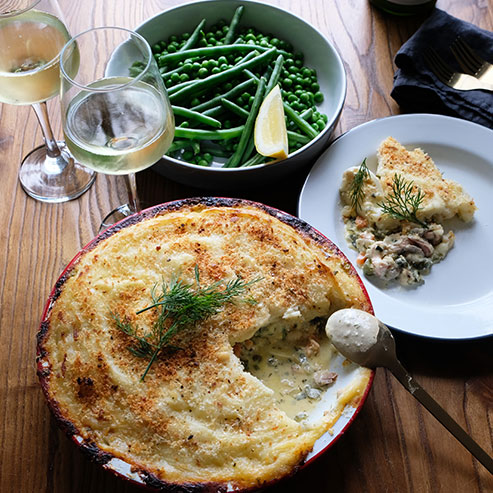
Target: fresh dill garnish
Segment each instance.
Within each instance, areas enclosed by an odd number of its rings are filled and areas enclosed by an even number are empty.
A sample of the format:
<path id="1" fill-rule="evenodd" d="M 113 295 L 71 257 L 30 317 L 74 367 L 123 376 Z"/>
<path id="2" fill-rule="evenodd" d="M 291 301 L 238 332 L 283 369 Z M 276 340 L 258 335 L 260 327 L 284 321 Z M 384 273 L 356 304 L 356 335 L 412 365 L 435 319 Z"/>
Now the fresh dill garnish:
<path id="1" fill-rule="evenodd" d="M 414 192 L 414 181 L 406 182 L 398 173 L 393 176 L 392 191 L 384 201 L 378 204 L 383 212 L 398 220 L 404 220 L 416 223 L 425 228 L 428 227 L 426 223 L 418 219 L 416 215 L 424 199 L 425 194 L 418 186 Z"/>
<path id="2" fill-rule="evenodd" d="M 369 169 L 366 164 L 366 157 L 359 167 L 357 172 L 355 174 L 351 185 L 350 194 L 351 203 L 356 215 L 358 213 L 358 209 L 364 196 L 363 187 L 364 182 L 370 175 Z"/>
<path id="3" fill-rule="evenodd" d="M 145 308 L 136 312 L 136 316 L 149 310 L 157 310 L 157 317 L 151 328 L 150 332 L 144 335 L 139 335 L 141 331 L 136 324 L 132 324 L 128 318 L 122 319 L 116 314 L 112 315 L 116 323 L 117 328 L 135 340 L 134 344 L 128 347 L 129 351 L 135 356 L 142 358 L 149 358 L 149 362 L 140 380 L 144 380 L 152 365 L 156 359 L 164 349 L 179 349 L 170 344 L 171 339 L 182 330 L 217 313 L 224 304 L 230 303 L 250 286 L 261 279 L 246 282 L 239 276 L 225 284 L 222 280 L 213 283 L 208 286 L 201 286 L 198 267 L 195 266 L 195 284 L 188 284 L 177 278 L 168 283 L 162 282 L 161 293 L 157 293 L 157 283 L 151 290 L 152 303 Z M 256 301 L 250 297 L 243 301 L 254 305 Z"/>

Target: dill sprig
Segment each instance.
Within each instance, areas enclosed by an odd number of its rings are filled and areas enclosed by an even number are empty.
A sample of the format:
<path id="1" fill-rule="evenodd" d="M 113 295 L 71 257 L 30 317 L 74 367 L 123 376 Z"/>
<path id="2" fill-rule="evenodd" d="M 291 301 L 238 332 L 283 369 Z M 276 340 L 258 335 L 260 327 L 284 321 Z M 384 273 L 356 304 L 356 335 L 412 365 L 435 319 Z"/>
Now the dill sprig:
<path id="1" fill-rule="evenodd" d="M 351 203 L 356 215 L 358 212 L 358 208 L 360 208 L 361 202 L 364 196 L 363 187 L 364 182 L 370 175 L 369 169 L 366 164 L 366 157 L 359 167 L 357 172 L 355 174 L 351 185 L 350 194 Z"/>
<path id="2" fill-rule="evenodd" d="M 113 314 L 117 328 L 135 340 L 134 344 L 128 347 L 129 351 L 135 356 L 142 358 L 149 358 L 149 362 L 141 378 L 142 382 L 155 360 L 164 349 L 179 349 L 170 344 L 171 339 L 182 330 L 217 313 L 224 304 L 233 302 L 234 298 L 242 294 L 247 288 L 261 279 L 246 282 L 239 276 L 225 284 L 222 280 L 213 283 L 208 286 L 201 286 L 198 267 L 195 266 L 195 285 L 188 284 L 177 278 L 168 283 L 163 281 L 160 294 L 158 294 L 156 284 L 151 290 L 152 304 L 135 313 L 138 315 L 149 310 L 157 310 L 157 317 L 148 334 L 140 335 L 141 330 L 127 319 L 122 319 L 117 315 Z M 252 304 L 256 303 L 254 299 L 247 297 L 246 302 Z"/>
<path id="3" fill-rule="evenodd" d="M 420 207 L 425 196 L 424 192 L 418 186 L 414 192 L 414 181 L 406 182 L 399 174 L 395 174 L 393 178 L 392 188 L 391 192 L 384 201 L 378 204 L 383 211 L 385 213 L 396 219 L 417 223 L 423 227 L 427 228 L 427 224 L 417 218 L 416 214 Z"/>

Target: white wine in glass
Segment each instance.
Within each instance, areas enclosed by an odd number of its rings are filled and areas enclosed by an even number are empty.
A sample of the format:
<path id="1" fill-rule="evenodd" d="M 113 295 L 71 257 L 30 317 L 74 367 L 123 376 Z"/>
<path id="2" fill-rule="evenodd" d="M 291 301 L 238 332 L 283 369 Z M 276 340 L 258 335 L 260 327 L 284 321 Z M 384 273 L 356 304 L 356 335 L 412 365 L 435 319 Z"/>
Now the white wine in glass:
<path id="1" fill-rule="evenodd" d="M 136 188 L 135 173 L 154 164 L 165 154 L 174 137 L 174 119 L 166 90 L 149 45 L 140 35 L 126 29 L 113 27 L 104 27 L 89 30 L 74 37 L 62 50 L 61 59 L 62 86 L 61 91 L 63 129 L 67 146 L 77 160 L 96 171 L 106 174 L 124 175 L 130 201 L 112 212 L 103 220 L 102 229 L 129 215 L 141 210 Z M 75 76 L 70 73 L 74 50 L 78 51 L 80 58 L 80 68 Z"/>
<path id="2" fill-rule="evenodd" d="M 87 190 L 94 181 L 95 172 L 75 162 L 63 143 L 55 141 L 50 125 L 45 102 L 58 94 L 60 89 L 59 58 L 61 49 L 71 37 L 62 20 L 62 15 L 57 0 L 0 0 L 0 102 L 16 105 L 32 105 L 42 129 L 45 144 L 28 154 L 21 165 L 19 176 L 23 189 L 32 197 L 42 201 L 53 202 L 61 202 L 78 197 Z M 75 50 L 66 68 L 75 76 L 79 63 L 78 54 Z"/>

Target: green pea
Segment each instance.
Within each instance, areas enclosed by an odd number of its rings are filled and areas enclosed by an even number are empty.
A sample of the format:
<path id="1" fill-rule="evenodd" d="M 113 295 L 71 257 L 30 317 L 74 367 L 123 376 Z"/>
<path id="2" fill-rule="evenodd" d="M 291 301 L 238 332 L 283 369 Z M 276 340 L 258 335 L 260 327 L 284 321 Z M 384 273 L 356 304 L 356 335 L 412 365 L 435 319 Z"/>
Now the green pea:
<path id="1" fill-rule="evenodd" d="M 186 82 L 186 81 L 190 80 L 190 78 L 188 74 L 184 73 L 183 73 L 181 74 L 180 75 L 180 82 Z"/>
<path id="2" fill-rule="evenodd" d="M 283 79 L 282 84 L 288 88 L 292 86 L 293 85 L 293 81 L 289 78 L 287 77 Z"/>
<path id="3" fill-rule="evenodd" d="M 318 83 L 316 82 L 312 82 L 311 86 L 310 84 L 310 89 L 314 92 L 315 92 L 319 91 L 320 87 Z"/>
<path id="4" fill-rule="evenodd" d="M 200 104 L 200 100 L 197 98 L 193 98 L 190 103 L 190 104 L 192 107 L 197 106 Z"/>
<path id="5" fill-rule="evenodd" d="M 304 92 L 301 92 L 300 96 L 299 96 L 301 101 L 306 104 L 310 102 L 310 98 L 308 93 Z"/>
<path id="6" fill-rule="evenodd" d="M 319 91 L 317 91 L 314 95 L 314 99 L 316 103 L 321 103 L 324 99 L 323 94 Z"/>
<path id="7" fill-rule="evenodd" d="M 316 122 L 320 130 L 321 130 L 325 127 L 325 123 L 323 119 L 318 119 L 320 120 L 316 120 L 318 121 Z"/>
<path id="8" fill-rule="evenodd" d="M 217 74 L 221 72 L 221 69 L 218 67 L 213 67 L 211 71 L 211 74 Z"/>
<path id="9" fill-rule="evenodd" d="M 176 73 L 172 73 L 170 78 L 172 82 L 176 83 L 180 81 L 180 74 Z"/>
<path id="10" fill-rule="evenodd" d="M 204 78 L 208 76 L 209 72 L 207 68 L 203 67 L 201 67 L 198 71 L 198 75 L 200 78 Z"/>
<path id="11" fill-rule="evenodd" d="M 205 166 L 205 167 L 209 166 L 209 163 L 204 159 L 198 159 L 196 163 L 197 165 L 201 166 Z"/>
<path id="12" fill-rule="evenodd" d="M 228 62 L 226 57 L 223 55 L 221 56 L 217 59 L 217 62 L 219 65 L 224 64 Z"/>
<path id="13" fill-rule="evenodd" d="M 161 50 L 161 46 L 158 44 L 156 44 L 152 46 L 152 49 L 153 53 L 159 53 Z"/>
<path id="14" fill-rule="evenodd" d="M 194 156 L 192 151 L 190 150 L 186 150 L 188 151 L 183 152 L 182 156 L 185 161 L 190 162 L 190 160 L 192 160 Z"/>

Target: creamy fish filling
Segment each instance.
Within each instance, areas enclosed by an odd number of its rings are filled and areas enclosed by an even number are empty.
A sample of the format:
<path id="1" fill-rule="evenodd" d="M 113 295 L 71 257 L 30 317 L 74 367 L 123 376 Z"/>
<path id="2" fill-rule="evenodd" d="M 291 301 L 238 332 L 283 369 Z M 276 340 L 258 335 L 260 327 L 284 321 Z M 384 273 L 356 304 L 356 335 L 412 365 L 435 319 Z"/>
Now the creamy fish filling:
<path id="1" fill-rule="evenodd" d="M 300 422 L 307 418 L 310 412 L 320 400 L 324 391 L 336 381 L 337 373 L 329 370 L 334 350 L 325 334 L 324 328 L 326 320 L 321 318 L 317 318 L 309 322 L 297 324 L 288 327 L 285 323 L 277 323 L 260 329 L 251 339 L 235 345 L 235 352 L 242 362 L 245 369 L 260 380 L 274 392 L 275 401 L 279 408 L 286 413 L 288 417 Z"/>
<path id="2" fill-rule="evenodd" d="M 442 225 L 432 222 L 427 228 L 415 227 L 407 223 L 395 232 L 382 231 L 368 225 L 366 221 L 359 217 L 345 219 L 345 233 L 348 244 L 359 253 L 357 261 L 366 275 L 373 275 L 385 281 L 397 280 L 403 287 L 423 283 L 423 275 L 428 273 L 433 264 L 441 261 L 452 247 L 454 243 L 454 235 L 452 231 L 445 233 Z"/>

